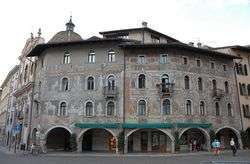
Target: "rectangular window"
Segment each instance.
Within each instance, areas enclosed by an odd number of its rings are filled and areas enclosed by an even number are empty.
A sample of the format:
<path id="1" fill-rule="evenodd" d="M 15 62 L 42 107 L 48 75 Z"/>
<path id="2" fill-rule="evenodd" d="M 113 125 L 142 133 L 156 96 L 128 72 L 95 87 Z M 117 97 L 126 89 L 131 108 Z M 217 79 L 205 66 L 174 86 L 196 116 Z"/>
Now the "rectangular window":
<path id="1" fill-rule="evenodd" d="M 249 105 L 242 105 L 243 113 L 244 113 L 244 117 L 249 118 L 250 118 L 250 112 Z"/>
<path id="2" fill-rule="evenodd" d="M 223 70 L 226 71 L 226 65 L 223 65 Z"/>
<path id="3" fill-rule="evenodd" d="M 88 59 L 88 63 L 95 63 L 95 53 L 89 53 Z"/>
<path id="4" fill-rule="evenodd" d="M 160 54 L 160 63 L 163 64 L 167 63 L 167 59 L 168 55 L 166 54 Z"/>
<path id="5" fill-rule="evenodd" d="M 138 64 L 145 64 L 146 63 L 145 56 L 143 55 L 139 55 L 138 58 Z"/>
<path id="6" fill-rule="evenodd" d="M 201 62 L 198 58 L 197 63 L 197 67 L 200 67 L 201 66 Z"/>
<path id="7" fill-rule="evenodd" d="M 211 65 L 211 69 L 214 69 L 214 62 L 212 62 Z"/>
<path id="8" fill-rule="evenodd" d="M 183 59 L 183 64 L 186 65 L 187 65 L 187 58 L 185 56 Z"/>
<path id="9" fill-rule="evenodd" d="M 109 51 L 108 56 L 108 62 L 115 62 L 115 52 L 113 51 Z"/>

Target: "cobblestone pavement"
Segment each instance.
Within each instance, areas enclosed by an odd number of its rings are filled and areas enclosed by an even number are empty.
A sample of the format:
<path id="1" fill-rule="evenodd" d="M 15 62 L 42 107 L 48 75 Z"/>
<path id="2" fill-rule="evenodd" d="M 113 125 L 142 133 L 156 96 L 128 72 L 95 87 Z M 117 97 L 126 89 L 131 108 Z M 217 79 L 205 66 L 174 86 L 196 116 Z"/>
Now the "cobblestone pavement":
<path id="1" fill-rule="evenodd" d="M 78 154 L 61 154 L 63 153 L 33 156 L 29 154 L 24 155 L 22 154 L 17 154 L 7 153 L 3 151 L 0 151 L 0 164 L 59 164 L 201 164 L 208 164 L 214 161 L 225 161 L 221 164 L 227 163 L 228 164 L 239 164 L 243 162 L 246 164 L 250 164 L 250 151 L 242 151 L 237 154 L 234 158 L 230 152 L 225 152 L 219 156 L 215 156 L 209 153 L 190 154 L 168 155 L 167 156 L 150 154 L 146 155 L 138 154 L 133 154 L 126 156 L 119 155 L 99 154 L 84 154 L 86 155 Z M 228 161 L 236 161 L 233 163 Z"/>

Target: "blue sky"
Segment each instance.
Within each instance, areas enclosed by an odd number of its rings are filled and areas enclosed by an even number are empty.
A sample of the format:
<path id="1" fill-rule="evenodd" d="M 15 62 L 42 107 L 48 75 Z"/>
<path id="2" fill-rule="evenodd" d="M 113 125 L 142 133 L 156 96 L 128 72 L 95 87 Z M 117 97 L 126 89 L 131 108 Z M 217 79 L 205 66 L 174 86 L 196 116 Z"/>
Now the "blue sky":
<path id="1" fill-rule="evenodd" d="M 68 20 L 71 12 L 73 16 L 73 20 L 76 25 L 75 31 L 79 33 L 83 38 L 87 38 L 93 35 L 98 35 L 99 31 L 127 28 L 141 27 L 141 21 L 147 21 L 150 28 L 154 29 L 171 36 L 183 42 L 199 42 L 212 46 L 224 46 L 237 44 L 242 45 L 246 45 L 250 44 L 250 0 L 153 0 L 104 0 L 50 0 L 45 0 L 41 1 L 35 0 L 10 0 L 1 2 L 0 11 L 0 18 L 1 22 L 0 31 L 1 58 L 0 63 L 0 84 L 13 66 L 18 63 L 18 58 L 24 45 L 26 40 L 32 31 L 36 35 L 38 28 L 42 27 L 42 35 L 47 41 L 57 32 L 65 29 L 65 24 Z"/>

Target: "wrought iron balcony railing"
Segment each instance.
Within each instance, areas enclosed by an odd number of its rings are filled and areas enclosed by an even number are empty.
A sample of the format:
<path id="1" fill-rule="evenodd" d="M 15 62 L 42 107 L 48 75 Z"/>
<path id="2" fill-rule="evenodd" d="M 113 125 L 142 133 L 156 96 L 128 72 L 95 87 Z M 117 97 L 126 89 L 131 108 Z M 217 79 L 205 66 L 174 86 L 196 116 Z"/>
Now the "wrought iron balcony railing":
<path id="1" fill-rule="evenodd" d="M 174 91 L 174 83 L 159 83 L 161 84 L 157 84 L 158 89 L 159 91 L 159 95 L 160 93 L 161 97 L 166 97 L 171 96 L 171 95 Z"/>
<path id="2" fill-rule="evenodd" d="M 223 96 L 224 98 L 225 92 L 221 89 L 213 89 L 213 97 L 218 100 L 222 98 Z"/>
<path id="3" fill-rule="evenodd" d="M 103 95 L 104 93 L 105 98 L 116 98 L 118 94 L 118 90 L 117 86 L 105 86 L 103 90 Z"/>

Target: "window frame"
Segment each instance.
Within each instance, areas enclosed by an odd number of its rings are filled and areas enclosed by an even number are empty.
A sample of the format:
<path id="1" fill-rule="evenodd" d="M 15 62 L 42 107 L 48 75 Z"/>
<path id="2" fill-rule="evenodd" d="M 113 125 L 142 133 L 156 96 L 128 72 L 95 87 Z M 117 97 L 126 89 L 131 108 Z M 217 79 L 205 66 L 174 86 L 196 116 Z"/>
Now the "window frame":
<path id="1" fill-rule="evenodd" d="M 116 52 L 112 49 L 111 48 L 108 52 L 108 62 L 111 63 L 116 62 Z"/>
<path id="2" fill-rule="evenodd" d="M 205 116 L 206 114 L 206 108 L 205 101 L 201 100 L 203 101 L 200 101 L 199 105 L 200 113 L 201 116 Z M 204 109 L 201 108 L 202 106 L 203 108 Z"/>
<path id="3" fill-rule="evenodd" d="M 61 101 L 59 106 L 58 116 L 67 116 L 67 108 L 68 108 L 68 105 L 66 101 L 62 101 L 62 102 Z M 62 106 L 62 104 L 65 104 L 65 106 Z M 65 112 L 65 114 L 63 114 Z M 64 110 L 64 111 L 61 111 Z M 62 107 L 64 107 L 62 108 Z M 63 109 L 63 108 L 65 108 Z"/>
<path id="4" fill-rule="evenodd" d="M 94 50 L 90 50 L 88 54 L 88 63 L 95 63 L 96 61 L 96 55 Z"/>
<path id="5" fill-rule="evenodd" d="M 216 117 L 221 116 L 221 113 L 220 106 L 219 102 L 215 102 L 215 115 Z"/>
<path id="6" fill-rule="evenodd" d="M 67 51 L 64 53 L 63 60 L 63 64 L 70 64 L 71 62 L 71 53 Z"/>
<path id="7" fill-rule="evenodd" d="M 69 83 L 69 78 L 67 77 L 63 77 L 61 80 L 61 91 L 65 92 L 70 90 L 69 87 L 70 86 Z M 67 80 L 67 84 L 65 86 L 64 82 L 65 78 Z"/>
<path id="8" fill-rule="evenodd" d="M 137 64 L 144 65 L 142 64 L 146 64 L 146 55 L 140 54 L 142 55 L 138 55 L 137 58 Z"/>
<path id="9" fill-rule="evenodd" d="M 184 75 L 184 88 L 185 90 L 189 90 L 190 88 L 190 78 L 187 74 L 185 77 Z"/>
<path id="10" fill-rule="evenodd" d="M 144 99 L 140 99 L 139 101 L 138 99 L 137 106 L 137 114 L 139 117 L 143 116 L 147 116 L 147 101 Z M 141 101 L 145 102 L 145 108 L 143 112 L 142 113 L 144 114 L 141 114 L 141 113 L 140 109 L 141 111 L 140 104 Z"/>
<path id="11" fill-rule="evenodd" d="M 95 116 L 94 106 L 94 102 L 90 100 L 87 100 L 84 105 L 84 116 L 87 117 L 91 117 Z M 91 110 L 92 114 L 93 115 L 87 115 L 87 108 L 88 110 L 87 105 L 89 103 L 93 104 L 92 105 L 92 109 L 91 107 L 92 111 Z M 89 113 L 89 112 L 88 111 L 88 113 Z"/>
<path id="12" fill-rule="evenodd" d="M 138 89 L 145 89 L 146 87 L 146 75 L 144 74 L 139 74 L 138 79 Z M 145 78 L 140 78 L 140 76 L 143 76 Z"/>
<path id="13" fill-rule="evenodd" d="M 165 100 L 164 98 L 161 104 L 162 104 L 161 110 L 162 108 L 161 112 L 161 115 L 166 116 L 173 114 L 172 113 L 171 104 L 171 100 L 167 98 Z M 170 103 L 166 105 L 170 108 L 165 108 L 169 110 L 169 112 L 164 113 L 164 101 L 168 101 Z"/>
<path id="14" fill-rule="evenodd" d="M 168 54 L 160 54 L 160 64 L 166 64 L 168 61 Z M 163 59 L 164 59 L 164 60 L 163 61 Z"/>
<path id="15" fill-rule="evenodd" d="M 90 91 L 93 90 L 91 91 L 95 90 L 95 78 L 92 76 L 88 76 L 87 79 L 87 85 L 86 89 L 89 91 Z M 92 81 L 90 81 L 90 78 L 92 78 Z M 89 83 L 92 82 L 92 84 Z"/>
<path id="16" fill-rule="evenodd" d="M 186 115 L 189 116 L 193 115 L 192 106 L 192 101 L 189 99 L 188 98 L 185 102 L 185 105 Z M 189 105 L 188 102 L 190 102 L 190 111 L 187 109 L 189 109 L 188 106 Z"/>
<path id="17" fill-rule="evenodd" d="M 106 103 L 106 116 L 111 117 L 117 116 L 116 115 L 116 105 L 114 101 L 110 100 Z M 109 103 L 113 103 L 114 107 L 113 105 L 113 114 L 111 115 L 108 114 L 108 107 Z"/>

